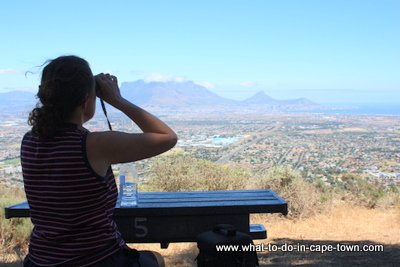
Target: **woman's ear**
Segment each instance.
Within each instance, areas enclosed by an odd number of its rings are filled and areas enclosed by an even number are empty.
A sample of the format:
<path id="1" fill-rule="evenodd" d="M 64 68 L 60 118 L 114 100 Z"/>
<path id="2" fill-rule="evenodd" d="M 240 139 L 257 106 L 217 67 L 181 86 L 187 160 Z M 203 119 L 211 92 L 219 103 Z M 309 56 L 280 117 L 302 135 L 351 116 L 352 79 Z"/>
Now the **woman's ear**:
<path id="1" fill-rule="evenodd" d="M 85 121 L 90 119 L 94 116 L 96 105 L 96 96 L 93 92 L 93 94 L 89 94 L 86 96 L 84 101 L 82 102 L 81 107 L 83 111 L 84 117 L 85 115 Z"/>
<path id="2" fill-rule="evenodd" d="M 85 99 L 84 100 L 81 104 L 82 105 L 80 105 L 83 110 L 86 110 L 88 106 L 89 99 L 89 95 L 86 95 Z"/>

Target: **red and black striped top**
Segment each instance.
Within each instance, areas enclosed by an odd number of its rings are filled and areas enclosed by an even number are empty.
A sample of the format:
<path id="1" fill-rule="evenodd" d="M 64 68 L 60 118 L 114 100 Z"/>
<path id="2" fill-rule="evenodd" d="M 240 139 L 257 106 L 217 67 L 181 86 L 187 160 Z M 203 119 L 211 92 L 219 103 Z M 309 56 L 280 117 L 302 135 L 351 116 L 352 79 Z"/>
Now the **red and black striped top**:
<path id="1" fill-rule="evenodd" d="M 34 227 L 31 235 L 28 256 L 33 263 L 40 266 L 53 266 L 63 264 L 63 266 L 87 266 L 95 263 L 114 253 L 125 243 L 121 236 L 113 219 L 113 215 L 118 193 L 114 176 L 110 167 L 105 177 L 96 174 L 89 164 L 86 152 L 86 138 L 89 132 L 85 129 L 72 124 L 68 124 L 57 132 L 53 139 L 41 141 L 29 132 L 23 137 L 21 148 L 21 161 L 25 190 L 30 209 L 30 216 Z"/>

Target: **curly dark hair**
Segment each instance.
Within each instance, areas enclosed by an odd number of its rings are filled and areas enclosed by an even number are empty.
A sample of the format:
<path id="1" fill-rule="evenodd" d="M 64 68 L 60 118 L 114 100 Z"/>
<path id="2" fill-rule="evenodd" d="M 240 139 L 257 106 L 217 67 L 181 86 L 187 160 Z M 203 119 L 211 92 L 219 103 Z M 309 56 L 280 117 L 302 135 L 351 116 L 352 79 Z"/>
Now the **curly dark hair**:
<path id="1" fill-rule="evenodd" d="M 42 72 L 41 83 L 37 95 L 39 101 L 35 108 L 29 114 L 28 124 L 32 126 L 32 134 L 42 139 L 48 139 L 52 137 L 60 126 L 70 118 L 76 107 L 83 103 L 88 95 L 94 87 L 94 80 L 92 72 L 87 61 L 76 56 L 62 56 L 55 59 L 48 61 Z"/>

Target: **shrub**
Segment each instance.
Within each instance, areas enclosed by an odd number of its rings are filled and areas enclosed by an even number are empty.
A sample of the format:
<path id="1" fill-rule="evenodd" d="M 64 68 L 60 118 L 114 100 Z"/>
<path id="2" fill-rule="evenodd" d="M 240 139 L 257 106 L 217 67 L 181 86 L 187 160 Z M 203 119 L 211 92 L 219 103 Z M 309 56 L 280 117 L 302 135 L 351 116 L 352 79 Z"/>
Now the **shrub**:
<path id="1" fill-rule="evenodd" d="M 194 158 L 184 153 L 170 155 L 161 157 L 154 162 L 150 170 L 150 176 L 148 182 L 147 188 L 152 191 L 177 191 L 220 190 L 246 189 L 249 179 L 251 179 L 251 174 L 247 171 L 238 167 L 232 167 L 221 165 L 205 160 Z"/>
<path id="2" fill-rule="evenodd" d="M 398 187 L 392 185 L 385 188 L 383 185 L 376 182 L 374 183 L 369 182 L 367 179 L 359 174 L 349 173 L 344 173 L 340 178 L 341 183 L 339 187 L 344 198 L 357 204 L 358 205 L 362 205 L 370 208 L 374 208 L 378 206 L 382 207 L 386 207 L 395 205 L 400 202 L 399 191 Z"/>
<path id="3" fill-rule="evenodd" d="M 271 189 L 288 202 L 289 215 L 293 217 L 307 217 L 313 214 L 317 211 L 321 209 L 321 196 L 316 187 L 312 184 L 305 181 L 299 172 L 292 169 L 288 166 L 274 166 L 269 169 L 256 180 L 254 186 L 259 188 Z"/>

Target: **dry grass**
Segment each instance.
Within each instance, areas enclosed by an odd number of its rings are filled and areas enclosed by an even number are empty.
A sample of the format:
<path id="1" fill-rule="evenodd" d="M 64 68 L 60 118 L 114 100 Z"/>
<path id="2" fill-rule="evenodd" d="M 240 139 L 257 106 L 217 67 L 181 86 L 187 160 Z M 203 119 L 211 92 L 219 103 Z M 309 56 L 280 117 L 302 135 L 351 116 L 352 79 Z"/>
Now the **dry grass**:
<path id="1" fill-rule="evenodd" d="M 298 220 L 288 220 L 276 215 L 255 215 L 251 218 L 253 223 L 264 223 L 268 228 L 268 239 L 277 239 L 282 238 L 316 240 L 331 240 L 335 241 L 346 240 L 350 241 L 365 240 L 369 240 L 386 244 L 400 244 L 400 207 L 383 209 L 371 209 L 355 206 L 344 203 L 329 208 L 321 214 L 307 218 Z"/>
<path id="2" fill-rule="evenodd" d="M 327 209 L 324 213 L 314 216 L 297 220 L 288 220 L 271 215 L 261 216 L 254 216 L 251 220 L 255 223 L 263 223 L 268 226 L 268 243 L 283 244 L 328 245 L 336 246 L 338 243 L 352 245 L 384 245 L 384 252 L 332 252 L 323 254 L 316 252 L 279 252 L 259 253 L 260 262 L 262 266 L 291 266 L 295 265 L 316 266 L 397 266 L 400 261 L 400 206 L 392 208 L 380 209 L 370 209 L 344 203 Z M 256 243 L 261 243 L 266 241 L 256 241 Z"/>

